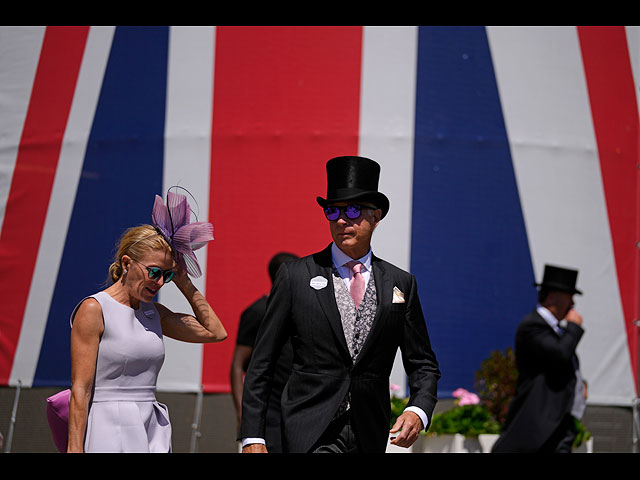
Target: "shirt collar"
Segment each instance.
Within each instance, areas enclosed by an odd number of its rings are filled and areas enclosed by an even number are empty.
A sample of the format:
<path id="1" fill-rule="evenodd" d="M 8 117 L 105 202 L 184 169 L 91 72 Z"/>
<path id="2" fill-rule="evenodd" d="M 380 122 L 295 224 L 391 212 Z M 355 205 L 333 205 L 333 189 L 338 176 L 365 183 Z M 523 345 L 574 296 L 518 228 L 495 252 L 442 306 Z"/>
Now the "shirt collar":
<path id="1" fill-rule="evenodd" d="M 548 324 L 557 332 L 558 332 L 560 328 L 558 319 L 557 319 L 554 314 L 545 307 L 539 304 L 538 304 L 536 308 L 537 311 Z"/>
<path id="2" fill-rule="evenodd" d="M 340 250 L 334 242 L 331 247 L 331 254 L 333 263 L 337 267 L 342 267 L 346 263 L 355 259 L 353 259 Z M 371 271 L 372 252 L 371 247 L 368 252 L 362 257 L 356 260 L 362 263 L 366 271 Z"/>

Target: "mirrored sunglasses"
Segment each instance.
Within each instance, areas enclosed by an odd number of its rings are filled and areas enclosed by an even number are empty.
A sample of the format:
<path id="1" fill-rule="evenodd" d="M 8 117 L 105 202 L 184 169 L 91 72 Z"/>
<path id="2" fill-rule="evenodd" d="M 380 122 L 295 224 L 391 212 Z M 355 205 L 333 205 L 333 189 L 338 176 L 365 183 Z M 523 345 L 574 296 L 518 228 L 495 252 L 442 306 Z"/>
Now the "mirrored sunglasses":
<path id="1" fill-rule="evenodd" d="M 360 217 L 362 210 L 369 207 L 357 204 L 352 204 L 341 207 L 331 206 L 324 208 L 324 213 L 327 219 L 331 221 L 337 220 L 343 211 L 348 219 L 356 219 Z"/>
<path id="2" fill-rule="evenodd" d="M 133 260 L 146 268 L 148 272 L 148 277 L 153 280 L 156 281 L 162 277 L 165 284 L 171 282 L 176 272 L 172 270 L 163 270 L 157 267 L 149 267 L 134 259 Z"/>

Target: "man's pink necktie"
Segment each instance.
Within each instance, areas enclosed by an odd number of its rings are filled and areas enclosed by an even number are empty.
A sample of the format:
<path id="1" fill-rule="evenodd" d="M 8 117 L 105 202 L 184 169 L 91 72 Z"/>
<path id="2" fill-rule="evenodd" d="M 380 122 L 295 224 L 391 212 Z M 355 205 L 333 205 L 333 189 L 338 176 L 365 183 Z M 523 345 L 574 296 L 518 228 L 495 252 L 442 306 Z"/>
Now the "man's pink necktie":
<path id="1" fill-rule="evenodd" d="M 364 278 L 360 270 L 361 270 L 362 264 L 356 261 L 351 261 L 346 264 L 352 270 L 353 274 L 352 278 L 350 282 L 350 293 L 354 301 L 357 310 L 363 298 L 365 289 L 365 285 Z"/>

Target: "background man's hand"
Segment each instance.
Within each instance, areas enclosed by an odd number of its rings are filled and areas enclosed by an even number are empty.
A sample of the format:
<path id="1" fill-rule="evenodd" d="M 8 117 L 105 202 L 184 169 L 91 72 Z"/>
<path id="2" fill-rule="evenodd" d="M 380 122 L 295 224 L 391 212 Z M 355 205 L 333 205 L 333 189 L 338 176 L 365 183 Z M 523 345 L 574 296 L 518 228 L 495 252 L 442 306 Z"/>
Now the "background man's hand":
<path id="1" fill-rule="evenodd" d="M 567 313 L 566 318 L 567 322 L 571 322 L 576 323 L 576 324 L 581 326 L 582 324 L 582 317 L 576 310 L 572 309 Z"/>

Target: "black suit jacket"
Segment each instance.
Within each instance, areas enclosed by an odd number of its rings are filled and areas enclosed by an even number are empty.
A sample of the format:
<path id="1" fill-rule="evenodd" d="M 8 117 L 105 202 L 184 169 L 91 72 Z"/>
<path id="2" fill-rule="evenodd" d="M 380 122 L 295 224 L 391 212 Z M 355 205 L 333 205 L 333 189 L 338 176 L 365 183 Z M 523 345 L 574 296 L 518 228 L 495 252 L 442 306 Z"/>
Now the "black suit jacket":
<path id="1" fill-rule="evenodd" d="M 563 335 L 559 336 L 545 320 L 534 310 L 521 323 L 516 331 L 515 346 L 516 361 L 519 374 L 517 386 L 505 423 L 503 432 L 493 448 L 492 452 L 537 452 L 571 411 L 575 394 L 577 358 L 575 352 L 584 331 L 579 325 L 569 322 Z"/>
<path id="2" fill-rule="evenodd" d="M 437 401 L 437 383 L 440 373 L 430 342 L 418 295 L 414 276 L 374 256 L 372 260 L 372 269 L 377 289 L 377 312 L 370 333 L 356 361 L 352 362 L 343 332 L 333 288 L 331 251 L 329 246 L 322 252 L 287 263 L 281 267 L 273 286 L 265 315 L 244 383 L 241 437 L 264 437 L 265 409 L 278 352 L 287 339 L 291 339 L 294 355 L 292 373 L 282 396 L 282 408 L 285 450 L 291 452 L 308 452 L 325 430 L 346 395 L 350 391 L 352 425 L 364 452 L 384 452 L 387 443 L 390 417 L 389 378 L 398 347 L 400 347 L 411 393 L 409 404 L 421 407 L 430 418 Z M 392 303 L 393 287 L 399 288 L 404 294 L 405 303 Z M 325 288 L 315 289 L 310 286 L 311 279 L 321 277 L 327 280 Z"/>

